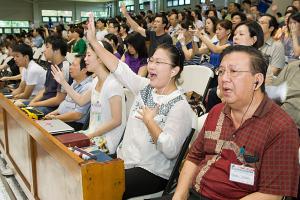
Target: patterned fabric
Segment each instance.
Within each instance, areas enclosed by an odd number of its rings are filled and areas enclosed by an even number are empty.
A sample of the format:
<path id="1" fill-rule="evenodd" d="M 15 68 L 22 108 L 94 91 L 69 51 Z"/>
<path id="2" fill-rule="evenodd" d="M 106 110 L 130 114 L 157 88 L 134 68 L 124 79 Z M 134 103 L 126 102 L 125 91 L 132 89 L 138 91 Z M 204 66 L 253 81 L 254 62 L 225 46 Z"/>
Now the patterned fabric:
<path id="1" fill-rule="evenodd" d="M 141 95 L 144 105 L 145 105 L 150 108 L 153 108 L 157 106 L 157 103 L 154 102 L 154 99 L 152 94 L 153 90 L 149 83 L 145 88 L 140 91 Z M 163 114 L 163 115 L 167 116 L 168 113 L 175 103 L 181 100 L 183 100 L 182 96 L 176 96 L 175 98 L 171 100 L 166 104 L 162 104 L 158 112 L 159 115 Z"/>
<path id="2" fill-rule="evenodd" d="M 203 128 L 191 149 L 188 155 L 187 159 L 198 166 L 197 172 L 193 182 L 194 189 L 199 193 L 211 199 L 219 200 L 239 199 L 254 192 L 258 192 L 286 196 L 296 196 L 298 188 L 299 167 L 298 156 L 299 140 L 296 126 L 290 117 L 278 106 L 266 96 L 252 117 L 244 122 L 241 127 L 235 129 L 230 114 L 230 107 L 219 104 L 210 111 Z M 232 163 L 241 165 L 242 164 L 246 165 L 255 169 L 255 181 L 253 186 L 235 182 L 229 180 L 230 166 Z M 245 150 L 245 154 L 257 158 L 257 162 L 249 162 L 246 157 L 240 154 L 241 149 Z"/>

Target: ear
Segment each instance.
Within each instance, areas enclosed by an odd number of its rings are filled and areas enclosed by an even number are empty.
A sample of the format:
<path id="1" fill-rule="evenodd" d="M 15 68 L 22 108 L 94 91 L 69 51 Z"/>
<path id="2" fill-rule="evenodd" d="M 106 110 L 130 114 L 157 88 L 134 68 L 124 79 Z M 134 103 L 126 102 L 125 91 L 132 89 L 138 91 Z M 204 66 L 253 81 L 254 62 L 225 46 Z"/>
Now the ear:
<path id="1" fill-rule="evenodd" d="M 271 32 L 270 30 L 271 33 L 274 29 L 274 27 L 272 25 L 270 28 Z"/>
<path id="2" fill-rule="evenodd" d="M 179 72 L 180 71 L 180 67 L 178 66 L 177 66 L 171 69 L 171 78 L 175 77 Z"/>
<path id="3" fill-rule="evenodd" d="M 264 82 L 264 78 L 262 73 L 258 73 L 254 75 L 256 76 L 255 77 L 254 82 L 256 83 L 257 81 L 257 83 L 254 90 L 256 90 L 261 87 L 262 84 L 263 86 Z"/>
<path id="4" fill-rule="evenodd" d="M 252 45 L 257 41 L 257 37 L 255 36 L 252 37 L 253 44 Z"/>
<path id="5" fill-rule="evenodd" d="M 231 30 L 227 30 L 226 33 L 228 36 L 228 38 L 231 34 Z"/>

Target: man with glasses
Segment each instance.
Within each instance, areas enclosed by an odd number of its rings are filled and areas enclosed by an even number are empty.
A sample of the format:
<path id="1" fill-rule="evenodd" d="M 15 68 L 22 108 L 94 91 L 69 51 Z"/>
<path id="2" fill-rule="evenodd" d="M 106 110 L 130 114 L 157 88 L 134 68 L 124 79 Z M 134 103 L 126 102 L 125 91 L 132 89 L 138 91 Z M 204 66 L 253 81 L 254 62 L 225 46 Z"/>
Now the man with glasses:
<path id="1" fill-rule="evenodd" d="M 192 146 L 180 174 L 179 181 L 173 197 L 163 197 L 163 199 L 183 200 L 187 199 L 218 200 L 248 199 L 271 200 L 281 200 L 283 196 L 292 196 L 296 197 L 298 188 L 299 167 L 298 156 L 299 140 L 296 126 L 292 119 L 277 105 L 266 96 L 264 83 L 267 67 L 267 63 L 259 51 L 251 47 L 237 45 L 225 48 L 220 66 L 218 80 L 223 99 L 223 103 L 216 105 L 209 113 L 205 123 L 195 142 Z"/>
<path id="2" fill-rule="evenodd" d="M 172 44 L 173 42 L 171 37 L 167 32 L 166 34 L 165 29 L 168 23 L 168 19 L 164 15 L 160 14 L 156 15 L 153 25 L 153 31 L 147 30 L 146 30 L 137 24 L 130 16 L 127 12 L 126 7 L 124 4 L 121 7 L 121 11 L 124 16 L 126 17 L 127 21 L 130 25 L 130 26 L 133 30 L 134 31 L 139 33 L 148 40 L 150 41 L 150 44 L 148 54 L 150 56 L 152 56 L 157 47 L 161 44 L 167 43 L 168 44 Z"/>
<path id="3" fill-rule="evenodd" d="M 90 106 L 90 102 L 87 103 L 81 106 L 74 101 L 68 94 L 60 104 L 58 108 L 45 116 L 46 119 L 59 119 L 67 123 L 77 131 L 81 130 L 88 116 L 88 111 Z M 74 80 L 71 86 L 77 94 L 83 94 L 90 89 L 92 82 L 92 76 L 91 78 L 92 73 L 87 71 L 85 62 L 83 56 L 76 55 L 74 60 L 70 68 L 70 75 Z"/>

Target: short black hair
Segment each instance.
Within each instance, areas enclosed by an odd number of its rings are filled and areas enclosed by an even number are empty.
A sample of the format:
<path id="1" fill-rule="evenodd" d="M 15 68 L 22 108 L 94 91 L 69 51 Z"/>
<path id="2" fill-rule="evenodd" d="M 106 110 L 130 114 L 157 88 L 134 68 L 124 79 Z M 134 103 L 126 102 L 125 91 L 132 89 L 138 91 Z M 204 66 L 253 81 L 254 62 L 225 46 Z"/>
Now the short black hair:
<path id="1" fill-rule="evenodd" d="M 86 64 L 84 59 L 85 57 L 85 55 L 75 55 L 75 58 L 79 58 L 80 60 L 80 70 L 84 69 L 85 67 L 86 69 Z M 87 71 L 86 74 L 88 76 L 92 75 L 94 73 Z"/>
<path id="2" fill-rule="evenodd" d="M 66 56 L 68 48 L 67 43 L 62 37 L 54 35 L 47 37 L 45 42 L 47 45 L 47 43 L 52 45 L 52 49 L 55 50 L 60 50 L 60 52 L 62 56 Z"/>
<path id="3" fill-rule="evenodd" d="M 256 41 L 252 46 L 257 49 L 263 46 L 264 42 L 264 36 L 263 31 L 260 25 L 255 21 L 245 21 L 240 23 L 236 26 L 234 32 L 233 30 L 233 34 L 237 28 L 243 25 L 247 26 L 248 30 L 250 34 L 250 37 L 252 37 L 256 36 Z"/>
<path id="4" fill-rule="evenodd" d="M 242 12 L 238 11 L 237 12 L 233 12 L 231 15 L 231 19 L 235 16 L 237 15 L 238 16 L 241 18 L 241 22 L 248 20 L 247 19 L 246 15 Z"/>
<path id="5" fill-rule="evenodd" d="M 242 52 L 248 54 L 250 57 L 250 71 L 251 71 L 253 75 L 259 73 L 263 74 L 264 80 L 264 81 L 260 88 L 262 92 L 265 92 L 265 81 L 267 70 L 269 64 L 267 60 L 263 55 L 261 51 L 255 48 L 250 46 L 238 45 L 233 45 L 235 46 L 230 46 L 228 47 L 222 52 L 220 61 L 221 60 L 222 62 L 222 60 L 225 56 L 234 52 Z"/>
<path id="6" fill-rule="evenodd" d="M 270 18 L 269 23 L 269 27 L 273 27 L 274 28 L 272 32 L 271 31 L 271 36 L 273 36 L 276 32 L 279 26 L 279 25 L 276 19 L 273 15 L 266 13 L 265 13 L 261 15 L 261 17 L 266 16 Z"/>
<path id="7" fill-rule="evenodd" d="M 112 40 L 115 46 L 119 45 L 118 44 L 118 39 L 116 35 L 111 33 L 109 33 L 103 37 L 107 39 L 110 41 Z"/>
<path id="8" fill-rule="evenodd" d="M 33 53 L 32 48 L 28 45 L 24 43 L 19 43 L 21 44 L 14 45 L 12 49 L 14 51 L 12 52 L 20 53 L 24 56 L 26 56 L 27 55 L 30 61 L 31 60 L 33 59 Z"/>
<path id="9" fill-rule="evenodd" d="M 168 24 L 168 20 L 165 14 L 159 13 L 157 14 L 156 14 L 155 18 L 159 17 L 162 18 L 162 23 L 165 24 L 165 28 Z"/>
<path id="10" fill-rule="evenodd" d="M 83 28 L 77 27 L 79 28 L 75 28 L 74 31 L 79 34 L 79 36 L 81 39 L 84 35 L 84 31 Z"/>
<path id="11" fill-rule="evenodd" d="M 118 32 L 120 31 L 120 25 L 116 19 L 110 19 L 108 22 L 108 24 L 111 24 L 112 23 L 115 29 L 116 27 Z"/>
<path id="12" fill-rule="evenodd" d="M 121 24 L 121 26 L 124 30 L 125 28 L 126 33 L 128 33 L 130 29 L 128 25 L 126 23 L 122 23 L 124 24 Z"/>
<path id="13" fill-rule="evenodd" d="M 100 18 L 96 21 L 98 22 L 99 21 L 106 25 L 107 21 L 107 20 L 103 18 Z"/>

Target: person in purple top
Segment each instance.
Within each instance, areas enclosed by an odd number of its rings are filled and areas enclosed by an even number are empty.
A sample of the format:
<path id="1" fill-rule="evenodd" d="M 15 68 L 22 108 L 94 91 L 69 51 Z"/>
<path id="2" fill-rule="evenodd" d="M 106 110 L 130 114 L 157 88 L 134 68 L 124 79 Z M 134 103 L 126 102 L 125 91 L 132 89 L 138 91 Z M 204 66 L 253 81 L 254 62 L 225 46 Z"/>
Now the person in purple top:
<path id="1" fill-rule="evenodd" d="M 124 62 L 129 66 L 132 71 L 141 76 L 145 77 L 147 74 L 147 67 L 146 69 L 147 63 L 147 51 L 145 42 L 145 38 L 137 32 L 133 32 L 126 37 L 125 43 L 127 47 L 127 51 L 124 54 L 121 59 Z"/>

